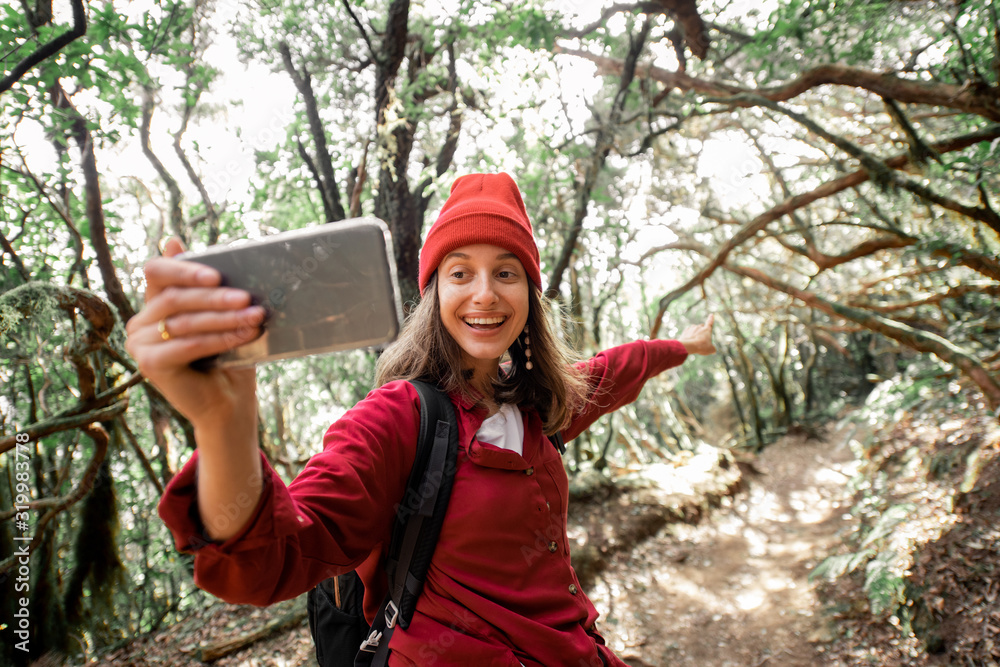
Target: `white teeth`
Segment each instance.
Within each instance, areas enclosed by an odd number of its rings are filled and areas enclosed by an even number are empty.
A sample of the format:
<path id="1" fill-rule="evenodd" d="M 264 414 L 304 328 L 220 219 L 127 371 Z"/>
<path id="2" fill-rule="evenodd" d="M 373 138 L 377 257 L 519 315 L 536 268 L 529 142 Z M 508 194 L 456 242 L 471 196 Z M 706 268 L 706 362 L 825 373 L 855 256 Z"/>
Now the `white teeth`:
<path id="1" fill-rule="evenodd" d="M 504 317 L 494 317 L 492 318 L 463 318 L 467 323 L 473 325 L 484 325 L 499 324 L 504 322 L 506 318 Z"/>

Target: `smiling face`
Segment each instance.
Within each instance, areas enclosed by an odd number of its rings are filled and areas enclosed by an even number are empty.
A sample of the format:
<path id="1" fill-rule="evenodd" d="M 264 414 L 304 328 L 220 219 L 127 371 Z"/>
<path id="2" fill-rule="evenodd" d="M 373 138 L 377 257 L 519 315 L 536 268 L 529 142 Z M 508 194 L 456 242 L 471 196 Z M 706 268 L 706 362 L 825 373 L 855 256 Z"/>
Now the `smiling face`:
<path id="1" fill-rule="evenodd" d="M 491 379 L 495 377 L 500 359 L 524 328 L 528 318 L 529 282 L 521 262 L 514 254 L 500 247 L 486 244 L 465 245 L 447 254 L 438 267 L 437 285 L 441 319 L 447 331 L 462 349 L 463 367 L 474 369 L 473 384 L 481 389 L 488 387 Z"/>

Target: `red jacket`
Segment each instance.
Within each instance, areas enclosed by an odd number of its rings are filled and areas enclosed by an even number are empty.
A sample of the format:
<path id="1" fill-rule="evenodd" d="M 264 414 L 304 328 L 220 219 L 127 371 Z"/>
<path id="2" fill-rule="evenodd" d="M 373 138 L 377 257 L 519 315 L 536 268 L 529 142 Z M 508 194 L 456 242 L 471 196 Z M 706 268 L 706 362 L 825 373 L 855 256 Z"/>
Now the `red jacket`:
<path id="1" fill-rule="evenodd" d="M 391 666 L 545 666 L 601 667 L 600 651 L 608 666 L 625 667 L 610 651 L 594 627 L 598 613 L 582 590 L 571 566 L 566 527 L 568 482 L 559 453 L 542 435 L 539 416 L 525 409 L 523 455 L 475 440 L 485 412 L 453 396 L 459 425 L 459 460 L 451 499 L 424 589 L 408 629 L 397 628 L 391 640 Z M 196 507 L 196 453 L 170 483 L 158 508 L 181 550 L 195 551 L 195 581 L 200 587 L 229 602 L 265 605 L 300 595 L 325 578 L 357 568 L 366 586 L 365 613 L 371 621 L 386 590 L 379 559 L 387 545 L 396 504 L 400 502 L 414 457 L 419 421 L 419 398 L 410 383 L 397 381 L 376 389 L 328 429 L 323 448 L 287 488 L 265 459 L 263 495 L 247 528 L 221 545 L 204 541 Z M 565 441 L 572 440 L 602 415 L 635 400 L 646 380 L 684 361 L 687 353 L 678 341 L 642 341 L 606 350 L 583 364 L 594 390 L 587 407 L 564 432 Z"/>

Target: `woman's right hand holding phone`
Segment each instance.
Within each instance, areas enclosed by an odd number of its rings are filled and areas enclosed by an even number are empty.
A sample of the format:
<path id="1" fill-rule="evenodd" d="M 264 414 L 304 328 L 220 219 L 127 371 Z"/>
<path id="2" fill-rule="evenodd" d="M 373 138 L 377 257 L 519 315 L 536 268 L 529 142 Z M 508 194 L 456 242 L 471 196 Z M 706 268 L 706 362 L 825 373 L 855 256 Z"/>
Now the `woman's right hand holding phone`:
<path id="1" fill-rule="evenodd" d="M 214 268 L 173 258 L 184 250 L 179 240 L 171 239 L 165 245 L 164 256 L 150 260 L 144 267 L 147 285 L 144 308 L 128 322 L 126 348 L 135 360 L 140 371 L 196 428 L 218 429 L 235 419 L 256 421 L 255 369 L 226 369 L 215 367 L 205 371 L 192 368 L 191 362 L 215 355 L 251 341 L 259 336 L 266 315 L 265 308 L 251 304 L 251 295 L 243 290 L 221 287 L 221 276 Z"/>

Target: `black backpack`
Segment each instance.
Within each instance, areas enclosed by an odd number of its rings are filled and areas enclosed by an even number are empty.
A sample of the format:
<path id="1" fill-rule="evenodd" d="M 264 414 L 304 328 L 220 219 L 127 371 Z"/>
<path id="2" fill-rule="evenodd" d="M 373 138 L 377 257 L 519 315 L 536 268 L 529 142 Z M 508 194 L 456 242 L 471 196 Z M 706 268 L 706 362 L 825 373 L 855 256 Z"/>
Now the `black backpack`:
<path id="1" fill-rule="evenodd" d="M 396 626 L 407 627 L 412 617 L 438 537 L 450 496 L 457 460 L 458 428 L 453 406 L 446 394 L 432 384 L 421 381 L 410 381 L 420 395 L 420 430 L 415 458 L 402 501 L 398 507 L 385 566 L 390 588 L 371 627 L 366 623 L 362 607 L 364 587 L 355 571 L 325 580 L 308 593 L 307 604 L 310 628 L 316 647 L 316 656 L 319 667 L 386 666 L 388 658 L 388 643 Z"/>
<path id="2" fill-rule="evenodd" d="M 388 644 L 395 627 L 408 627 L 421 591 L 447 508 L 457 463 L 458 427 L 454 409 L 448 396 L 435 385 L 421 381 L 410 381 L 420 396 L 420 429 L 416 454 L 403 498 L 397 510 L 385 567 L 388 578 L 389 590 L 371 627 L 366 623 L 362 607 L 364 587 L 356 572 L 326 579 L 308 593 L 307 605 L 310 629 L 316 648 L 317 661 L 320 667 L 386 667 L 389 653 Z M 561 433 L 553 436 L 552 442 L 562 454 L 566 452 Z"/>

